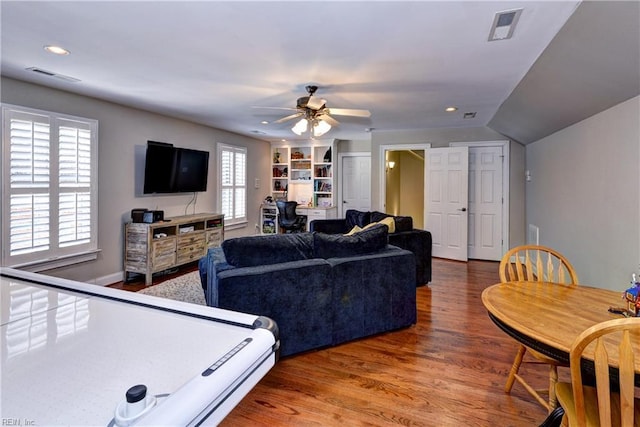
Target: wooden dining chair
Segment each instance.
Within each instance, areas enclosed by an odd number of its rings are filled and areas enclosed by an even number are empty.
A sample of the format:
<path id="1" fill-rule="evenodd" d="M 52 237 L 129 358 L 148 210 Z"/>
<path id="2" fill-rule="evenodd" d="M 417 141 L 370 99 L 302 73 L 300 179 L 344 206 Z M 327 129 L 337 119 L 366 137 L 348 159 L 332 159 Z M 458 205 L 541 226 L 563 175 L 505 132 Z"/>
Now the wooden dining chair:
<path id="1" fill-rule="evenodd" d="M 564 410 L 569 427 L 604 426 L 636 426 L 640 421 L 640 400 L 634 397 L 635 389 L 635 364 L 633 344 L 640 340 L 640 318 L 622 318 L 599 323 L 584 331 L 576 338 L 570 350 L 571 383 L 558 382 L 556 386 L 556 393 L 560 404 Z M 586 348 L 591 348 L 595 369 L 596 386 L 584 385 L 582 379 L 582 358 Z M 619 392 L 611 390 L 611 384 L 617 382 L 610 379 L 610 356 L 617 356 L 618 364 L 618 380 Z M 589 345 L 595 341 L 595 346 Z"/>
<path id="2" fill-rule="evenodd" d="M 499 268 L 499 274 L 501 282 L 530 281 L 559 283 L 577 285 L 578 279 L 576 272 L 567 259 L 560 253 L 548 247 L 537 245 L 524 245 L 513 248 L 506 252 L 501 261 Z M 525 389 L 533 397 L 550 412 L 558 405 L 555 394 L 555 385 L 558 379 L 558 366 L 569 366 L 521 344 L 520 343 L 505 385 L 505 392 L 510 393 L 515 381 L 519 382 Z M 519 373 L 520 368 L 523 363 L 548 365 L 549 371 L 549 385 L 547 389 L 535 389 Z M 541 394 L 547 394 L 548 399 L 544 399 Z M 525 360 L 525 354 L 532 356 Z"/>

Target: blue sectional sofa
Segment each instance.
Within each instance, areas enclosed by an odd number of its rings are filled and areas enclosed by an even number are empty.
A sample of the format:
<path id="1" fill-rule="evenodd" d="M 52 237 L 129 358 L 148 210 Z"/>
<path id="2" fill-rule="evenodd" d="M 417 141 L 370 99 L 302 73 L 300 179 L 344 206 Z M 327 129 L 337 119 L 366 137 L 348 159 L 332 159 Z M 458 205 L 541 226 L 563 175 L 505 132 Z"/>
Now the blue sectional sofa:
<path id="1" fill-rule="evenodd" d="M 310 233 L 283 234 L 264 236 L 251 236 L 225 240 L 220 248 L 210 249 L 206 257 L 200 260 L 200 272 L 208 305 L 238 311 L 267 316 L 277 323 L 281 340 L 280 356 L 285 356 L 313 349 L 335 345 L 358 338 L 409 326 L 416 322 L 415 260 L 411 252 L 387 244 L 387 226 L 379 225 L 351 236 Z"/>
<path id="2" fill-rule="evenodd" d="M 350 209 L 345 212 L 345 218 L 341 219 L 313 220 L 310 224 L 310 230 L 325 233 L 337 233 L 341 234 L 348 233 L 354 226 L 364 227 L 372 223 L 380 222 L 386 218 L 393 218 L 394 229 L 389 233 L 389 244 L 411 251 L 415 255 L 416 267 L 416 286 L 427 285 L 432 279 L 432 236 L 429 231 L 413 228 L 413 219 L 409 216 L 394 216 L 384 213 L 375 211 L 371 212 Z"/>

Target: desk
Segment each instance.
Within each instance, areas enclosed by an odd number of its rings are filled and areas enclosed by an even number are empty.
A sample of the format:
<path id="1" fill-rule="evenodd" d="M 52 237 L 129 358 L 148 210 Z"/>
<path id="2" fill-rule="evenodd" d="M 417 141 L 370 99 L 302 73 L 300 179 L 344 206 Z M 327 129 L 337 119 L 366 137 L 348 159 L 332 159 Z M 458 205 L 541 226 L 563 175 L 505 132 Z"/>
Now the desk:
<path id="1" fill-rule="evenodd" d="M 306 231 L 309 231 L 311 221 L 316 220 L 333 219 L 337 218 L 337 207 L 305 207 L 299 204 L 296 208 L 296 214 L 300 216 L 306 216 Z"/>
<path id="2" fill-rule="evenodd" d="M 207 425 L 219 423 L 276 363 L 278 343 L 276 325 L 266 318 L 186 303 L 9 269 L 1 268 L 0 273 L 1 365 L 0 418 L 16 425 L 113 425 L 114 411 L 128 389 L 137 384 L 147 385 L 150 395 L 157 397 L 157 404 L 135 425 Z"/>

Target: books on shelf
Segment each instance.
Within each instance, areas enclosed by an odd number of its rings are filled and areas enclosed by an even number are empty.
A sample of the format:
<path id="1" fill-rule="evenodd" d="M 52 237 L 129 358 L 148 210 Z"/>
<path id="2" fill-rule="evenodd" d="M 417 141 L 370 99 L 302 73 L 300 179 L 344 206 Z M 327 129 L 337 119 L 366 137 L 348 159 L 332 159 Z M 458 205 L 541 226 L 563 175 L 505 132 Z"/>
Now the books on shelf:
<path id="1" fill-rule="evenodd" d="M 331 192 L 332 190 L 332 186 L 330 182 L 326 182 L 317 180 L 315 183 L 315 190 L 313 191 L 320 192 Z"/>
<path id="2" fill-rule="evenodd" d="M 320 167 L 316 167 L 315 170 L 315 176 L 318 177 L 331 177 L 331 170 L 330 166 L 324 166 Z"/>

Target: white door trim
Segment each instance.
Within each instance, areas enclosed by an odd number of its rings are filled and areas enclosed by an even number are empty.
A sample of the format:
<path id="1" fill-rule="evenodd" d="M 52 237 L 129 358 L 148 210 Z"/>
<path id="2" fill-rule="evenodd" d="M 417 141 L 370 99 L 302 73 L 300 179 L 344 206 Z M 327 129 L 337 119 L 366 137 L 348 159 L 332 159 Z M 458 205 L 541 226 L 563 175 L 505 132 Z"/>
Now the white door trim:
<path id="1" fill-rule="evenodd" d="M 503 254 L 508 250 L 510 237 L 509 234 L 509 191 L 510 151 L 510 142 L 507 140 L 498 140 L 494 141 L 468 142 L 451 142 L 448 146 L 455 147 L 463 146 L 472 147 L 502 147 L 503 163 L 503 186 L 502 190 L 503 194 L 502 215 L 502 252 Z"/>
<path id="2" fill-rule="evenodd" d="M 371 152 L 340 152 L 338 155 L 338 162 L 335 169 L 336 175 L 339 179 L 338 183 L 336 183 L 334 178 L 334 185 L 337 185 L 336 199 L 335 202 L 338 207 L 338 218 L 344 218 L 343 205 L 342 183 L 344 178 L 342 175 L 342 163 L 344 157 L 367 157 L 371 158 Z"/>
<path id="3" fill-rule="evenodd" d="M 379 189 L 380 193 L 378 210 L 381 212 L 386 212 L 385 206 L 386 196 L 386 167 L 385 152 L 388 151 L 417 150 L 426 150 L 431 148 L 431 143 L 420 143 L 416 144 L 389 144 L 380 146 L 379 159 L 380 159 L 379 166 Z M 426 161 L 425 163 L 425 169 L 426 167 Z"/>

